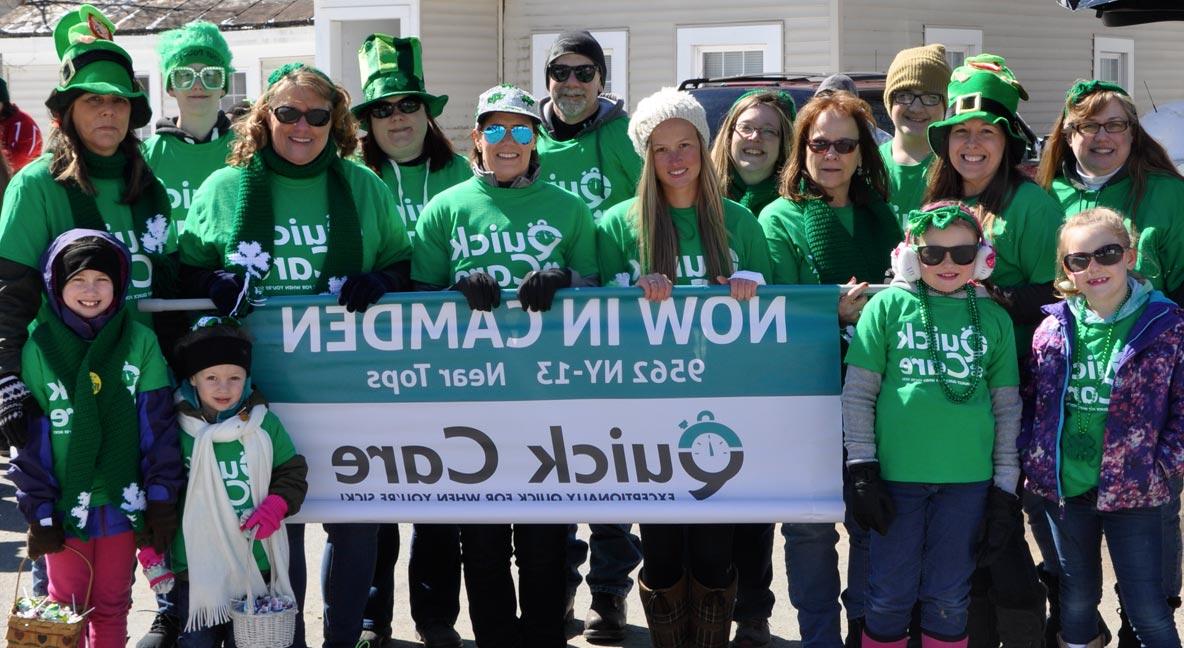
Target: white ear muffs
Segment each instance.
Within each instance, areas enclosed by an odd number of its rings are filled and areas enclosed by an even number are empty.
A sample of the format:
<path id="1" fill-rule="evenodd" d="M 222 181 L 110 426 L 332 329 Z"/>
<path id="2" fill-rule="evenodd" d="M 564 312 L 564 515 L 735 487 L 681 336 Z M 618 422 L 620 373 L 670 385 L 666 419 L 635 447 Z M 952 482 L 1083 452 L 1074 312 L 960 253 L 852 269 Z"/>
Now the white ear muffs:
<path id="1" fill-rule="evenodd" d="M 891 252 L 891 264 L 895 277 L 910 283 L 918 281 L 921 277 L 920 261 L 912 243 L 906 238 Z"/>
<path id="2" fill-rule="evenodd" d="M 995 250 L 991 244 L 984 240 L 980 242 L 980 246 L 975 258 L 972 278 L 977 281 L 982 281 L 988 279 L 993 272 L 996 262 L 996 257 Z"/>

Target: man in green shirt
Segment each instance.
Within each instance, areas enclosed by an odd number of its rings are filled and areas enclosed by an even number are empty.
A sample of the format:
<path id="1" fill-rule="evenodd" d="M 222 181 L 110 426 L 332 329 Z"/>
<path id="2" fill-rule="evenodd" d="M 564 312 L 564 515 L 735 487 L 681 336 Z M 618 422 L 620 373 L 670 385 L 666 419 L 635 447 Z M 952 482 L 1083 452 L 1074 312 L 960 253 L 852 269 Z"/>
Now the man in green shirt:
<path id="1" fill-rule="evenodd" d="M 624 101 L 603 92 L 607 70 L 604 52 L 588 31 L 570 31 L 559 36 L 547 55 L 546 80 L 549 96 L 540 102 L 542 126 L 538 144 L 542 180 L 575 194 L 585 201 L 596 220 L 610 207 L 634 195 L 641 170 L 641 160 L 636 154 L 627 136 L 628 117 L 624 108 Z"/>

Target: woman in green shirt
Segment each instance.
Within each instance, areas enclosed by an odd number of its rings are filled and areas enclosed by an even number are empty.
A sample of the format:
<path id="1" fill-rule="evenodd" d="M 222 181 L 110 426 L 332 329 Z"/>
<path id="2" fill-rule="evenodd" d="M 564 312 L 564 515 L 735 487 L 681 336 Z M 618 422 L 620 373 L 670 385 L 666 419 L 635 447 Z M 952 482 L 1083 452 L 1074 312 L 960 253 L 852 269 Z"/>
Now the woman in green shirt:
<path id="1" fill-rule="evenodd" d="M 739 97 L 724 118 L 710 153 L 712 163 L 722 191 L 728 198 L 737 202 L 756 215 L 767 205 L 778 197 L 777 187 L 781 170 L 791 153 L 793 125 L 796 109 L 793 99 L 787 92 L 762 89 L 747 92 Z"/>

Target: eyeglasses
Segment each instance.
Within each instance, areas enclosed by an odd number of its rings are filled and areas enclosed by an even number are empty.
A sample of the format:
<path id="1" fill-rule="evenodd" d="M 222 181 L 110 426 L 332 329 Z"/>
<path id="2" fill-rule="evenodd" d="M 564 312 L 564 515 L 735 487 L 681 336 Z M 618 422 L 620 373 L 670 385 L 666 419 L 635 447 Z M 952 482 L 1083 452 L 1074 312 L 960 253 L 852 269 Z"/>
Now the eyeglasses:
<path id="1" fill-rule="evenodd" d="M 224 68 L 215 66 L 203 67 L 200 71 L 190 67 L 177 67 L 172 69 L 169 74 L 169 80 L 172 88 L 184 91 L 191 89 L 199 78 L 203 87 L 208 90 L 219 90 L 225 88 L 226 72 Z"/>
<path id="2" fill-rule="evenodd" d="M 762 128 L 754 126 L 750 124 L 742 123 L 737 123 L 734 129 L 734 132 L 744 138 L 748 138 L 758 134 L 763 139 L 778 139 L 782 136 L 780 130 L 769 128 Z"/>
<path id="3" fill-rule="evenodd" d="M 326 109 L 316 108 L 305 111 L 299 109 L 292 106 L 282 106 L 273 107 L 272 111 L 276 119 L 283 124 L 295 124 L 303 117 L 309 126 L 316 127 L 322 127 L 329 123 L 331 116 L 331 111 Z"/>
<path id="4" fill-rule="evenodd" d="M 407 114 L 413 114 L 419 111 L 424 102 L 416 98 L 408 97 L 402 99 L 397 102 L 380 102 L 376 104 L 370 109 L 369 114 L 372 118 L 383 119 L 387 118 L 394 114 L 396 108 L 400 113 Z"/>
<path id="5" fill-rule="evenodd" d="M 1103 129 L 1108 133 L 1114 134 L 1125 132 L 1130 126 L 1130 121 L 1122 119 L 1114 119 L 1101 124 L 1094 122 L 1084 122 L 1072 124 L 1068 127 L 1083 135 L 1094 135 Z"/>
<path id="6" fill-rule="evenodd" d="M 856 150 L 859 144 L 858 140 L 845 138 L 834 140 L 830 140 L 819 138 L 808 140 L 807 145 L 810 151 L 820 154 L 825 154 L 832 146 L 836 152 L 841 155 L 849 154 Z"/>
<path id="7" fill-rule="evenodd" d="M 585 64 L 574 66 L 559 64 L 552 64 L 547 68 L 548 75 L 554 80 L 561 83 L 567 81 L 570 75 L 574 72 L 577 80 L 582 83 L 589 83 L 594 79 L 598 70 L 595 65 Z"/>
<path id="8" fill-rule="evenodd" d="M 941 264 L 947 256 L 957 265 L 968 265 L 974 262 L 979 246 L 975 244 L 953 246 L 939 246 L 933 245 L 919 246 L 915 248 L 922 264 L 929 266 L 936 266 Z"/>
<path id="9" fill-rule="evenodd" d="M 1121 244 L 1109 244 L 1099 248 L 1092 252 L 1080 252 L 1068 254 L 1063 257 L 1063 263 L 1066 269 L 1071 272 L 1083 272 L 1088 268 L 1092 260 L 1096 260 L 1100 265 L 1105 266 L 1115 265 L 1123 259 L 1126 249 Z"/>
<path id="10" fill-rule="evenodd" d="M 892 94 L 892 103 L 910 107 L 915 101 L 919 99 L 922 105 L 928 107 L 938 106 L 942 100 L 941 95 L 929 93 L 916 93 L 904 91 Z"/>
<path id="11" fill-rule="evenodd" d="M 484 128 L 482 131 L 485 141 L 489 144 L 494 145 L 500 143 L 505 137 L 508 130 L 513 140 L 515 142 L 521 145 L 529 144 L 534 139 L 534 131 L 531 127 L 524 125 L 515 125 L 507 129 L 504 125 L 494 124 Z"/>

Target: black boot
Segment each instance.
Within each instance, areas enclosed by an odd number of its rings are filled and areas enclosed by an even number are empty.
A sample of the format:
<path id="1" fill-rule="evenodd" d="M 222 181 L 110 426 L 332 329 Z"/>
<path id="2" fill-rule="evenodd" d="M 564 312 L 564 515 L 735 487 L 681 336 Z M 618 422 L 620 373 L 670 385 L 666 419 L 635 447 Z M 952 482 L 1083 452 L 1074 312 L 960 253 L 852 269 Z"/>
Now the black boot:
<path id="1" fill-rule="evenodd" d="M 1044 602 L 1040 601 L 1038 605 L 1034 605 L 1023 609 L 995 608 L 998 635 L 1003 648 L 1040 648 L 1044 647 L 1045 629 L 1045 615 Z"/>
<path id="2" fill-rule="evenodd" d="M 1118 612 L 1121 625 L 1118 632 L 1118 648 L 1140 648 L 1141 644 L 1125 612 L 1124 606 L 1121 600 L 1121 595 L 1116 582 L 1114 587 L 1116 595 L 1119 597 L 1119 605 Z"/>
<path id="3" fill-rule="evenodd" d="M 967 619 L 968 648 L 997 648 L 1000 643 L 1000 636 L 997 630 L 997 624 L 994 604 L 986 593 L 978 594 L 972 591 L 970 595 Z"/>

